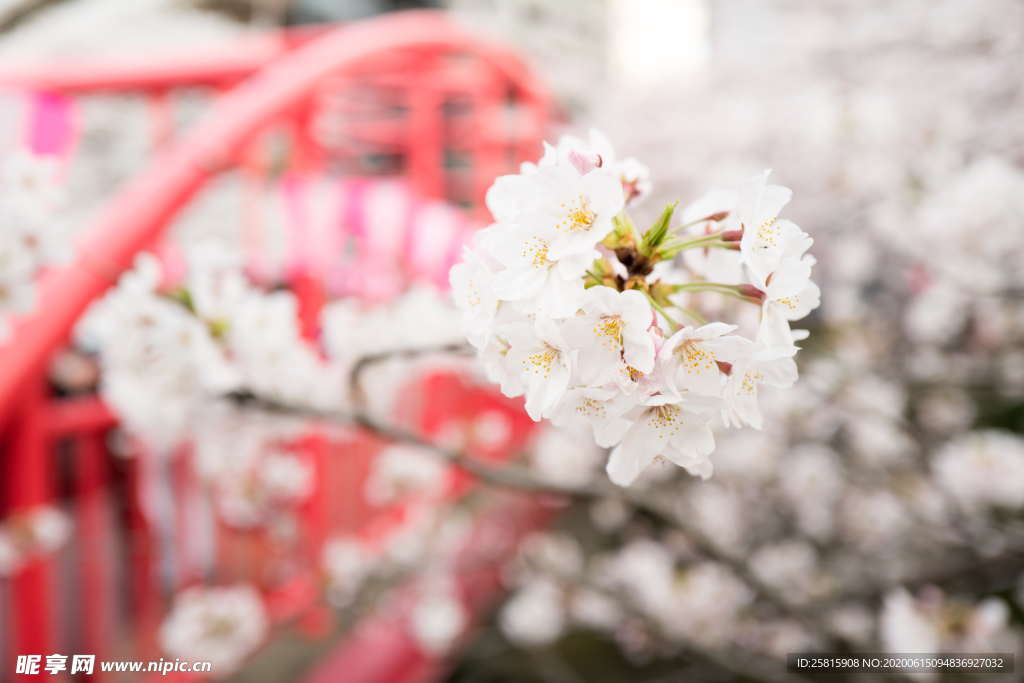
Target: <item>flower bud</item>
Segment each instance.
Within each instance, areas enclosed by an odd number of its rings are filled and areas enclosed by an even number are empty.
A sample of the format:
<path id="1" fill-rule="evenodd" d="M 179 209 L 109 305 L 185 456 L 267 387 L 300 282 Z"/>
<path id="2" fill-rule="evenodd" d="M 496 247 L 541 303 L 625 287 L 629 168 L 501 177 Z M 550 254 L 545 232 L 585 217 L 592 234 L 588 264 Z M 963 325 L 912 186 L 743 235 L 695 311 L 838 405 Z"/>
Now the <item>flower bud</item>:
<path id="1" fill-rule="evenodd" d="M 743 229 L 739 230 L 732 230 L 724 231 L 721 235 L 721 240 L 725 242 L 738 242 L 742 239 L 743 233 Z"/>
<path id="2" fill-rule="evenodd" d="M 583 154 L 576 150 L 571 150 L 568 155 L 568 159 L 575 169 L 582 175 L 586 174 L 602 165 L 602 160 L 601 156 L 596 154 L 590 155 Z"/>
<path id="3" fill-rule="evenodd" d="M 642 194 L 638 186 L 639 182 L 637 179 L 629 180 L 622 179 L 621 182 L 625 198 L 627 204 Z"/>
<path id="4" fill-rule="evenodd" d="M 759 302 L 763 302 L 765 298 L 765 293 L 755 286 L 748 284 L 742 284 L 737 286 L 737 290 L 739 294 L 752 300 Z"/>
<path id="5" fill-rule="evenodd" d="M 625 211 L 612 218 L 614 229 L 600 244 L 614 251 L 619 248 L 635 246 L 634 234 L 636 233 L 636 229 L 631 219 Z"/>

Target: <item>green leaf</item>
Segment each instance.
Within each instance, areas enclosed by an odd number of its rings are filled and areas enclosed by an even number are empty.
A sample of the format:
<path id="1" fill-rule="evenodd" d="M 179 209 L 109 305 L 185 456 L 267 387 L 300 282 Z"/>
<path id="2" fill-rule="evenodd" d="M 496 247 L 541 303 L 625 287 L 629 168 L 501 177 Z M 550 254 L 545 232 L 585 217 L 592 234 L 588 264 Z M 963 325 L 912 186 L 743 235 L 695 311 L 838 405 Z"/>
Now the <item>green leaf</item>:
<path id="1" fill-rule="evenodd" d="M 657 220 L 652 226 L 644 235 L 642 239 L 641 252 L 649 256 L 665 239 L 669 233 L 669 226 L 678 201 L 667 205 Z"/>

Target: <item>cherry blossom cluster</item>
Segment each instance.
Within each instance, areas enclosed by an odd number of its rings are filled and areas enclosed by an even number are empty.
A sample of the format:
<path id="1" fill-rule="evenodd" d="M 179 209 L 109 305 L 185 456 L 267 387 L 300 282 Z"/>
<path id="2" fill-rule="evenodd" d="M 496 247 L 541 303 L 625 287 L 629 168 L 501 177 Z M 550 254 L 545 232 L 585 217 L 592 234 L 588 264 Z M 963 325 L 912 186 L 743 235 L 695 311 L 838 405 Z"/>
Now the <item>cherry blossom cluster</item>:
<path id="1" fill-rule="evenodd" d="M 617 161 L 609 143 L 594 131 L 587 142 L 569 136 L 550 146 L 537 164 L 525 164 L 519 174 L 498 177 L 486 196 L 495 223 L 480 232 L 450 276 L 467 338 L 478 351 L 488 376 L 509 397 L 524 396 L 526 410 L 534 420 L 549 419 L 557 425 L 586 422 L 600 447 L 613 447 L 606 471 L 615 483 L 628 486 L 653 461 L 670 461 L 705 479 L 712 473 L 713 424 L 760 427 L 759 386 L 789 387 L 796 380 L 795 343 L 805 335 L 789 326 L 819 305 L 819 290 L 810 277 L 814 258 L 807 253 L 813 240 L 794 223 L 778 216 L 792 195 L 789 189 L 768 183 L 766 171 L 734 191 L 716 190 L 680 213 L 670 204 L 648 230 L 639 230 L 626 210 L 651 189 L 647 174 L 636 160 Z M 745 308 L 759 312 L 747 335 L 739 334 L 740 325 L 704 318 L 704 312 L 735 313 L 737 323 L 746 323 Z M 741 307 L 721 306 L 722 299 Z"/>
<path id="2" fill-rule="evenodd" d="M 982 652 L 1011 650 L 1019 640 L 1011 629 L 1011 614 L 1005 602 L 995 597 L 986 598 L 975 604 L 948 596 L 935 587 L 928 587 L 915 597 L 902 588 L 893 590 L 885 597 L 879 623 L 880 638 L 889 652 Z M 937 675 L 923 675 L 922 680 L 937 680 Z"/>
<path id="3" fill-rule="evenodd" d="M 218 242 L 193 246 L 186 254 L 185 276 L 174 279 L 161 261 L 149 254 L 141 254 L 134 269 L 123 274 L 116 288 L 91 309 L 76 331 L 80 345 L 98 352 L 102 369 L 101 393 L 131 432 L 159 450 L 167 450 L 196 432 L 201 423 L 210 422 L 210 403 L 235 392 L 245 391 L 299 408 L 334 410 L 350 407 L 349 376 L 354 363 L 371 353 L 457 341 L 455 310 L 437 290 L 414 288 L 392 302 L 372 306 L 350 299 L 330 301 L 321 312 L 319 339 L 306 338 L 300 329 L 297 297 L 288 290 L 267 291 L 249 280 L 234 253 Z M 409 363 L 381 364 L 367 374 L 374 387 L 365 397 L 369 411 L 387 413 L 401 384 L 409 380 Z M 280 464 L 294 481 L 291 491 L 266 492 L 269 497 L 301 497 L 303 473 L 280 458 L 264 461 L 262 454 L 245 461 L 237 457 L 229 467 L 235 480 L 242 469 L 259 478 L 256 461 Z"/>
<path id="4" fill-rule="evenodd" d="M 556 641 L 572 623 L 616 635 L 630 611 L 643 614 L 669 637 L 709 646 L 718 646 L 735 634 L 737 619 L 753 598 L 750 590 L 724 567 L 711 561 L 696 562 L 682 571 L 676 569 L 672 551 L 650 538 L 635 539 L 614 550 L 586 556 L 576 539 L 559 531 L 533 534 L 521 546 L 519 559 L 510 572 L 515 589 L 499 614 L 499 625 L 509 640 L 524 646 L 542 646 Z"/>
<path id="5" fill-rule="evenodd" d="M 392 528 L 386 528 L 371 538 L 347 534 L 335 536 L 324 545 L 322 563 L 328 601 L 338 607 L 347 607 L 373 582 L 393 582 L 398 576 L 416 575 L 412 584 L 414 601 L 407 611 L 406 627 L 419 648 L 429 653 L 441 653 L 450 648 L 469 623 L 469 615 L 461 600 L 453 576 L 459 561 L 459 553 L 469 540 L 472 529 L 471 519 L 462 511 L 453 512 L 443 505 L 415 498 L 404 510 L 402 521 Z"/>
<path id="6" fill-rule="evenodd" d="M 739 429 L 716 434 L 715 480 L 682 486 L 675 477 L 648 482 L 644 499 L 660 501 L 783 596 L 828 621 L 863 652 L 1009 652 L 1021 638 L 1016 614 L 1024 602 L 1024 574 L 988 572 L 1021 552 L 1019 469 L 1024 461 L 1018 416 L 1024 391 L 1024 318 L 1018 303 L 1022 280 L 1019 220 L 1024 170 L 1015 154 L 1024 136 L 1010 121 L 1024 89 L 985 59 L 993 45 L 1020 57 L 1024 41 L 1001 28 L 1023 8 L 1002 0 L 969 9 L 954 1 L 900 3 L 901 19 L 864 12 L 864 3 L 844 1 L 827 5 L 772 7 L 780 26 L 828 25 L 802 49 L 787 39 L 776 64 L 717 61 L 711 72 L 680 90 L 670 83 L 611 103 L 603 96 L 592 105 L 616 140 L 660 168 L 657 199 L 663 186 L 690 187 L 707 178 L 741 177 L 768 160 L 803 192 L 800 221 L 815 226 L 817 273 L 827 303 L 815 324 L 815 345 L 801 354 L 801 382 L 764 404 L 764 434 Z M 649 521 L 607 500 L 590 510 L 601 541 L 581 546 L 582 564 L 528 577 L 510 599 L 500 624 L 510 640 L 525 645 L 593 631 L 595 621 L 575 607 L 582 586 L 605 585 L 605 566 L 628 569 L 644 593 L 689 588 L 704 553 L 673 533 L 647 532 Z M 706 612 L 639 598 L 632 601 L 655 626 L 646 644 L 628 618 L 611 619 L 608 634 L 636 662 L 660 656 L 658 632 L 692 647 L 697 637 L 712 650 L 757 651 L 777 658 L 804 648 L 819 649 L 822 629 L 771 616 L 760 591 L 739 611 L 727 587 L 705 589 L 713 604 Z M 744 275 L 729 250 L 685 250 L 683 261 L 715 281 Z M 636 126 L 636 108 L 659 113 L 656 125 Z M 716 209 L 714 197 L 708 206 L 690 205 L 682 220 Z M 674 628 L 664 617 L 697 622 L 692 632 Z M 796 100 L 806 107 L 801 116 L 778 104 Z M 873 65 L 875 78 L 861 79 L 864 63 Z M 577 541 L 588 536 L 573 526 L 566 535 Z M 978 126 L 980 110 L 999 118 Z M 898 32 L 902 49 L 885 50 Z M 564 461 L 577 454 L 563 445 Z"/>
<path id="7" fill-rule="evenodd" d="M 34 308 L 36 300 L 36 280 L 40 271 L 46 267 L 66 260 L 70 256 L 69 241 L 64 229 L 66 225 L 57 218 L 63 197 L 57 182 L 56 166 L 50 158 L 19 153 L 8 155 L 0 165 L 0 341 L 9 335 L 11 317 L 27 313 Z"/>
<path id="8" fill-rule="evenodd" d="M 219 516 L 229 526 L 240 529 L 268 526 L 276 528 L 287 523 L 295 509 L 309 497 L 314 485 L 314 470 L 307 458 L 293 447 L 299 435 L 298 430 L 291 425 L 272 416 L 252 416 L 237 408 L 219 403 L 208 407 L 208 414 L 198 423 L 192 439 L 194 468 L 201 481 L 209 487 Z"/>

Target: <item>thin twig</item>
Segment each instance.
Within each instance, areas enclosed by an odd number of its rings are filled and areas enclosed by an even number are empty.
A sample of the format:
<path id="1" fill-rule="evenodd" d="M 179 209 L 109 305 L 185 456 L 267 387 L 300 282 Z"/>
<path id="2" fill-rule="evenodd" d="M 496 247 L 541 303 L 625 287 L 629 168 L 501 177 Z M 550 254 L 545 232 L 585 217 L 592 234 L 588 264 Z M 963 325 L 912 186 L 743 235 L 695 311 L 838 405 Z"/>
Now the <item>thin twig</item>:
<path id="1" fill-rule="evenodd" d="M 392 360 L 411 359 L 432 355 L 449 355 L 464 356 L 473 354 L 473 348 L 463 343 L 451 343 L 433 346 L 405 348 L 378 352 L 361 356 L 351 368 L 348 380 L 350 393 L 354 404 L 361 407 L 365 405 L 365 397 L 362 387 L 362 376 L 373 365 Z"/>

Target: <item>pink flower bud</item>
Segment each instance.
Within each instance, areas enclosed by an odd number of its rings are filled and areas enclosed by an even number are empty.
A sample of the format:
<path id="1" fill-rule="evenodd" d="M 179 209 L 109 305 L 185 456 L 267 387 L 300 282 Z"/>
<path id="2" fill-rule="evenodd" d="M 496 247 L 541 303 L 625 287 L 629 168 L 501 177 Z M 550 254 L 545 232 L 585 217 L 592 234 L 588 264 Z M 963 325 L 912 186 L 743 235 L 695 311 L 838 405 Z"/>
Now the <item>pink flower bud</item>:
<path id="1" fill-rule="evenodd" d="M 583 176 L 603 164 L 600 155 L 585 155 L 575 150 L 571 150 L 568 155 L 568 159 L 575 169 Z"/>
<path id="2" fill-rule="evenodd" d="M 628 203 L 641 194 L 641 193 L 638 187 L 638 180 L 626 180 L 624 178 L 621 182 L 626 202 Z"/>
<path id="3" fill-rule="evenodd" d="M 763 302 L 765 298 L 765 293 L 755 286 L 748 284 L 741 284 L 736 288 L 741 295 L 759 302 Z"/>

